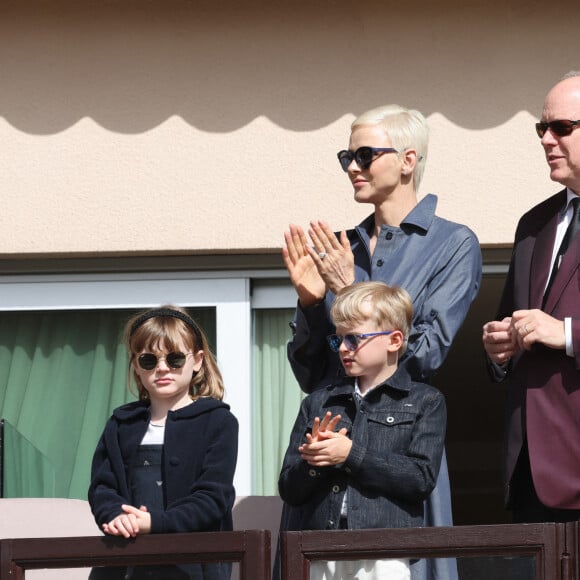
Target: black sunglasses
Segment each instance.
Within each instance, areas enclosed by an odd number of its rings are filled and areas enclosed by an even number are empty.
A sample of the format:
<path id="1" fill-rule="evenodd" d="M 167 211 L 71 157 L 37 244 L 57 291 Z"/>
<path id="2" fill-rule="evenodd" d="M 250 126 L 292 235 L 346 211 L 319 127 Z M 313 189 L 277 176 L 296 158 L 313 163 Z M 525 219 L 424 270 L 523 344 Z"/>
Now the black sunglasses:
<path id="1" fill-rule="evenodd" d="M 348 351 L 355 351 L 358 347 L 361 340 L 375 336 L 392 334 L 393 330 L 389 331 L 359 334 L 351 333 L 341 336 L 343 335 L 334 334 L 327 336 L 327 340 L 330 347 L 334 352 L 338 352 L 343 341 Z"/>
<path id="2" fill-rule="evenodd" d="M 353 160 L 354 160 L 361 169 L 365 170 L 369 168 L 372 163 L 377 157 L 377 153 L 398 153 L 399 151 L 394 148 L 377 148 L 366 146 L 362 146 L 353 152 L 349 150 L 342 150 L 337 154 L 342 170 L 347 172 L 349 167 Z"/>
<path id="3" fill-rule="evenodd" d="M 187 356 L 193 353 L 171 352 L 163 357 L 159 357 L 152 353 L 143 353 L 137 357 L 137 361 L 142 370 L 152 370 L 156 368 L 160 360 L 165 360 L 167 365 L 172 369 L 177 369 L 182 368 L 185 364 Z"/>
<path id="4" fill-rule="evenodd" d="M 580 126 L 580 120 L 572 121 L 574 120 L 554 120 L 556 121 L 544 122 L 539 122 L 535 124 L 537 135 L 542 139 L 548 129 L 552 132 L 552 134 L 560 137 L 567 136 L 571 134 L 573 130 Z"/>

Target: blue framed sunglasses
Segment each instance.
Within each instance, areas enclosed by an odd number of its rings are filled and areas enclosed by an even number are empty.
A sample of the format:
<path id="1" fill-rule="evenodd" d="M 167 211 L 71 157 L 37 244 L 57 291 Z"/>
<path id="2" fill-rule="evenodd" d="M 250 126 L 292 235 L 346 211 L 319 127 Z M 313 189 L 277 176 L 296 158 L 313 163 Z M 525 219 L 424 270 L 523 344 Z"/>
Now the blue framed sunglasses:
<path id="1" fill-rule="evenodd" d="M 400 153 L 397 149 L 391 147 L 385 148 L 378 148 L 366 146 L 362 146 L 355 151 L 345 150 L 341 150 L 337 155 L 340 164 L 343 171 L 347 172 L 349 167 L 353 160 L 354 160 L 361 169 L 365 170 L 369 168 L 373 161 L 377 159 L 379 155 L 377 154 L 394 153 Z"/>
<path id="2" fill-rule="evenodd" d="M 350 333 L 343 336 L 342 335 L 334 334 L 327 336 L 328 343 L 332 351 L 337 352 L 339 351 L 340 347 L 343 342 L 348 351 L 355 351 L 359 346 L 361 340 L 375 336 L 392 334 L 393 330 L 388 331 L 360 334 Z"/>

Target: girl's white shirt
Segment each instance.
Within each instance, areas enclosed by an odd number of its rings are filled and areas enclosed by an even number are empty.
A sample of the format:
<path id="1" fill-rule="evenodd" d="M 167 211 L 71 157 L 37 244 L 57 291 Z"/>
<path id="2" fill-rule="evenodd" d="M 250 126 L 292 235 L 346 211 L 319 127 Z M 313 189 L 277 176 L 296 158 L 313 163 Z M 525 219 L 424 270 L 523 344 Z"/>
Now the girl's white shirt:
<path id="1" fill-rule="evenodd" d="M 147 430 L 141 442 L 142 445 L 163 444 L 164 442 L 165 423 L 161 424 L 155 424 L 150 421 Z"/>

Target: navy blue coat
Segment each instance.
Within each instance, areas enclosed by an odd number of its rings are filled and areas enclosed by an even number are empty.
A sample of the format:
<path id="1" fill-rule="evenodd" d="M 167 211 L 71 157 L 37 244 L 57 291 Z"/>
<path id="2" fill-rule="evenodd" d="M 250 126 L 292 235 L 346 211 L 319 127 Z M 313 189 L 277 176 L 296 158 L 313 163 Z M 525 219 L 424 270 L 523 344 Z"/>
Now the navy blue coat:
<path id="1" fill-rule="evenodd" d="M 238 436 L 238 423 L 226 404 L 212 398 L 202 398 L 189 405 L 167 415 L 163 453 L 164 509 L 151 509 L 151 533 L 184 533 L 196 531 L 232 531 L 232 509 L 235 497 L 233 481 L 237 458 Z M 96 521 L 100 528 L 120 514 L 122 504 L 132 504 L 130 490 L 130 467 L 150 421 L 149 402 L 133 402 L 117 408 L 107 423 L 98 444 L 93 458 L 91 480 L 88 497 Z"/>

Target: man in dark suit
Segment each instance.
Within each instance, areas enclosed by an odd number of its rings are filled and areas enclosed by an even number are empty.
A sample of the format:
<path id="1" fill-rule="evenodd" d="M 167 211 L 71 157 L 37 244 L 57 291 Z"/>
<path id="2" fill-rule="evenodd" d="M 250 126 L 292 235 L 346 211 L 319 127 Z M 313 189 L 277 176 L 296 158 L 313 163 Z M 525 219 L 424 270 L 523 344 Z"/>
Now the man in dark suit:
<path id="1" fill-rule="evenodd" d="M 496 321 L 489 322 L 483 326 L 483 340 L 493 380 L 511 379 L 507 395 L 507 426 L 505 456 L 506 502 L 516 522 L 568 521 L 580 519 L 580 235 L 575 236 L 580 227 L 580 200 L 580 111 L 580 72 L 571 72 L 552 88 L 545 99 L 541 120 L 536 126 L 550 170 L 550 178 L 566 188 L 533 208 L 522 217 L 517 228 L 511 262 Z"/>

